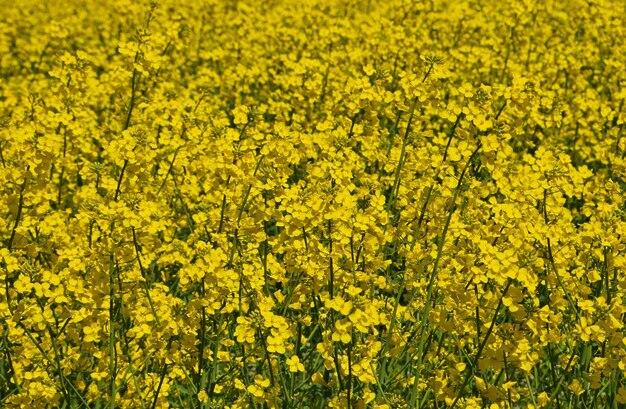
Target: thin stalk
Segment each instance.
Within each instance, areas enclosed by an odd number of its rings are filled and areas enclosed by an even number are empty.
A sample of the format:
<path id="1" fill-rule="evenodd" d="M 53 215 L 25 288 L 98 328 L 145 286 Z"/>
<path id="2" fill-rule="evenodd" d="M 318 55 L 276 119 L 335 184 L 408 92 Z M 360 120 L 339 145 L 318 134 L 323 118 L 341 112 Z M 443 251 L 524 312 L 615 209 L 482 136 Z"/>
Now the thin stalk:
<path id="1" fill-rule="evenodd" d="M 503 299 L 507 293 L 512 283 L 512 279 L 509 279 L 503 291 L 495 310 L 494 316 L 482 342 L 474 358 L 472 365 L 467 367 L 464 381 L 459 390 L 456 397 L 450 407 L 452 409 L 456 406 L 457 402 L 462 398 L 465 388 L 474 375 L 474 370 L 478 365 L 480 358 L 494 328 L 500 310 L 503 304 Z"/>
<path id="2" fill-rule="evenodd" d="M 110 391 L 110 397 L 109 406 L 111 409 L 115 409 L 116 383 L 116 375 L 115 377 L 117 361 L 116 350 L 116 341 L 114 329 L 115 314 L 114 310 L 115 290 L 115 279 L 114 275 L 115 269 L 115 265 L 113 256 L 111 253 L 110 258 L 109 285 L 109 369 L 110 383 L 109 387 Z"/>
<path id="3" fill-rule="evenodd" d="M 433 289 L 439 263 L 441 259 L 446 236 L 456 206 L 455 204 L 461 189 L 460 189 L 465 175 L 470 164 L 480 148 L 479 143 L 467 162 L 461 174 L 453 195 L 449 210 L 438 245 L 437 253 L 430 278 L 427 288 L 427 294 L 420 324 L 420 332 L 418 352 L 418 359 L 414 384 L 413 399 L 419 400 L 419 379 L 421 374 L 422 360 L 423 359 L 424 335 L 433 296 Z"/>
<path id="4" fill-rule="evenodd" d="M 26 185 L 26 179 L 20 187 L 17 212 L 9 240 L 7 246 L 8 250 L 11 251 L 12 249 L 17 229 L 19 225 L 22 214 L 24 202 L 24 192 Z"/>
<path id="5" fill-rule="evenodd" d="M 158 317 L 151 298 L 144 268 L 141 261 L 138 243 L 134 227 L 132 227 L 133 242 L 137 260 L 140 270 L 143 278 L 144 276 L 143 284 L 150 307 L 153 315 L 158 326 L 160 326 L 160 321 Z"/>
<path id="6" fill-rule="evenodd" d="M 153 409 L 155 409 L 157 404 L 159 394 L 163 384 L 165 376 L 167 372 L 167 368 L 168 364 L 165 364 L 157 389 L 155 393 L 151 407 Z"/>
<path id="7" fill-rule="evenodd" d="M 567 300 L 576 315 L 579 320 L 580 318 L 580 314 L 576 305 L 569 293 L 565 288 L 562 280 L 555 263 L 554 259 L 551 245 L 551 241 L 549 237 L 546 238 L 547 244 L 547 252 L 548 260 L 557 278 L 557 281 Z M 547 189 L 544 189 L 543 208 L 544 220 L 546 224 L 548 224 L 547 207 Z"/>

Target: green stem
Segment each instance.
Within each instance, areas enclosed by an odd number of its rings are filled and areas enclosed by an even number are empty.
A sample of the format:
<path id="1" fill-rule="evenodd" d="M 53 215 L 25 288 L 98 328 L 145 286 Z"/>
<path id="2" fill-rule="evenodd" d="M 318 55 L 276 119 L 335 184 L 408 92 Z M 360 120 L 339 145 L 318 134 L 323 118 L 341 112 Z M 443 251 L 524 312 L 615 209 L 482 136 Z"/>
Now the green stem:
<path id="1" fill-rule="evenodd" d="M 512 283 L 512 279 L 509 279 L 503 291 L 495 310 L 494 316 L 492 320 L 489 328 L 482 342 L 479 347 L 474 359 L 472 365 L 467 367 L 464 381 L 459 390 L 455 399 L 449 409 L 453 409 L 464 394 L 465 388 L 474 375 L 474 371 L 478 366 L 480 358 L 494 328 L 500 310 L 503 304 L 503 299 L 507 293 Z"/>
<path id="2" fill-rule="evenodd" d="M 109 285 L 109 365 L 110 387 L 110 398 L 109 405 L 111 409 L 115 409 L 116 383 L 116 342 L 114 329 L 115 315 L 114 311 L 115 289 L 115 265 L 113 255 L 111 253 L 110 258 Z"/>
<path id="3" fill-rule="evenodd" d="M 433 296 L 433 288 L 437 273 L 438 266 L 442 256 L 445 240 L 450 223 L 456 207 L 456 201 L 461 190 L 461 186 L 465 175 L 470 164 L 480 148 L 479 143 L 470 157 L 463 169 L 453 195 L 448 213 L 438 245 L 437 254 L 433 267 L 427 288 L 427 294 L 420 324 L 420 333 L 418 351 L 418 359 L 414 384 L 413 399 L 417 400 L 417 405 L 419 409 L 419 379 L 421 375 L 422 364 L 423 358 L 424 336 Z"/>

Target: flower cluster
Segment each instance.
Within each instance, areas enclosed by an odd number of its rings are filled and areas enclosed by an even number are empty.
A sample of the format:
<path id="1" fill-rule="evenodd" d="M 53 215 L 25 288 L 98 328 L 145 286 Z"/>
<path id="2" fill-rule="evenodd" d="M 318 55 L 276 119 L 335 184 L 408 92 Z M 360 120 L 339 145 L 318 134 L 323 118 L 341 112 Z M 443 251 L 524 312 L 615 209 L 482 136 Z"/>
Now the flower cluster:
<path id="1" fill-rule="evenodd" d="M 626 240 L 626 136 L 624 130 L 626 12 L 621 2 L 608 0 L 534 1 L 277 0 L 41 1 L 28 0 L 5 4 L 0 30 L 0 406 L 11 408 L 93 407 L 146 408 L 522 408 L 615 408 L 626 405 Z"/>

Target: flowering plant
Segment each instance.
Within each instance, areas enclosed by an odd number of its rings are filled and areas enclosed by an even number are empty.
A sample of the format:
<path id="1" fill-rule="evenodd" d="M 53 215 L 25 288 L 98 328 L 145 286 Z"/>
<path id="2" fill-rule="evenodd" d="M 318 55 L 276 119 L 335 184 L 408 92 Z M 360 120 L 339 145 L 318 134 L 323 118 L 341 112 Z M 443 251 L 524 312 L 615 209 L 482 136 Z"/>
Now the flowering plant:
<path id="1" fill-rule="evenodd" d="M 394 408 L 618 408 L 626 404 L 624 315 L 626 311 L 626 139 L 623 135 L 626 59 L 621 42 L 626 24 L 623 3 L 608 0 L 534 1 L 384 1 L 294 0 L 90 1 L 23 1 L 5 4 L 0 29 L 0 406 L 11 408 Z"/>

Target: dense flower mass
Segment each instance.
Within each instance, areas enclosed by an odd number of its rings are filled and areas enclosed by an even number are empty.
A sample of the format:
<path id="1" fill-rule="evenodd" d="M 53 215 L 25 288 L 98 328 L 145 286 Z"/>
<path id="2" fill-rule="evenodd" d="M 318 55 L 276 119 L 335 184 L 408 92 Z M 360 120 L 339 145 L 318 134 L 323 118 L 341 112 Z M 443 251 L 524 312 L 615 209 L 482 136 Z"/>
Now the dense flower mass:
<path id="1" fill-rule="evenodd" d="M 10 408 L 343 408 L 348 409 L 451 408 L 610 408 L 626 406 L 626 239 L 626 137 L 624 133 L 626 88 L 626 5 L 617 0 L 428 0 L 327 0 L 55 1 L 23 0 L 3 3 L 0 28 L 0 406 Z"/>

